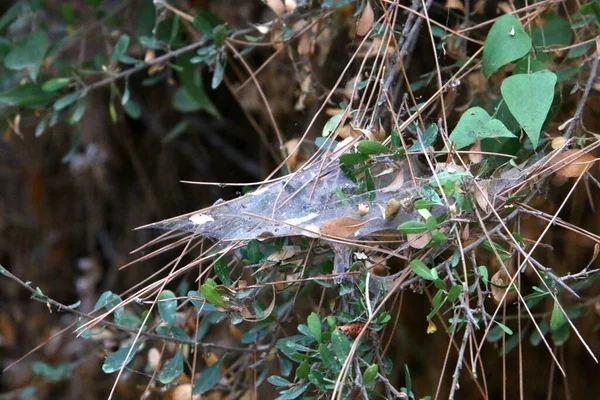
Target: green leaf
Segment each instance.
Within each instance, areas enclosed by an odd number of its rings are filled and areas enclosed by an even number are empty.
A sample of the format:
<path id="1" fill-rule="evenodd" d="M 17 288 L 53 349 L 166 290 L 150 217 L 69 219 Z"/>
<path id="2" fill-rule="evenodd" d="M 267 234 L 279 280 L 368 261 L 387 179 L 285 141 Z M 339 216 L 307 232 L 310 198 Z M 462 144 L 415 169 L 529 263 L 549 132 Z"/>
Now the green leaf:
<path id="1" fill-rule="evenodd" d="M 80 92 L 75 92 L 66 95 L 57 100 L 54 104 L 53 108 L 57 111 L 59 111 L 69 106 L 75 102 L 79 98 L 80 94 Z"/>
<path id="2" fill-rule="evenodd" d="M 322 131 L 322 135 L 323 137 L 327 137 L 336 129 L 340 122 L 344 114 L 345 113 L 341 113 L 333 116 L 326 122 L 324 126 Z"/>
<path id="3" fill-rule="evenodd" d="M 110 63 L 111 66 L 114 66 L 121 56 L 123 56 L 127 50 L 130 42 L 130 38 L 127 34 L 122 34 L 119 39 L 115 45 L 111 56 Z"/>
<path id="4" fill-rule="evenodd" d="M 206 300 L 208 302 L 218 307 L 225 308 L 225 304 L 221 295 L 214 287 L 209 284 L 205 284 L 201 286 L 201 292 Z"/>
<path id="5" fill-rule="evenodd" d="M 300 386 L 297 386 L 288 390 L 281 392 L 281 395 L 274 400 L 293 400 L 299 397 L 308 389 L 310 383 L 306 383 Z"/>
<path id="6" fill-rule="evenodd" d="M 501 67 L 526 55 L 531 49 L 532 42 L 520 23 L 513 15 L 504 15 L 497 19 L 490 30 L 484 44 L 483 55 L 483 69 L 485 77 L 488 78 Z"/>
<path id="7" fill-rule="evenodd" d="M 416 200 L 414 204 L 415 209 L 419 210 L 422 209 L 426 209 L 430 207 L 442 205 L 442 204 L 436 201 L 426 200 Z"/>
<path id="8" fill-rule="evenodd" d="M 193 392 L 192 390 L 193 395 L 200 395 L 212 389 L 217 383 L 220 377 L 221 373 L 223 359 L 220 360 L 204 370 L 204 371 L 198 378 L 194 383 Z"/>
<path id="9" fill-rule="evenodd" d="M 26 83 L 0 93 L 0 105 L 13 106 L 21 106 L 33 108 L 40 108 L 45 106 L 52 98 L 52 94 L 43 91 L 40 86 L 32 83 Z"/>
<path id="10" fill-rule="evenodd" d="M 292 385 L 292 383 L 280 376 L 274 375 L 267 378 L 267 381 L 273 385 L 279 387 L 288 386 L 288 387 Z"/>
<path id="11" fill-rule="evenodd" d="M 417 259 L 413 259 L 410 263 L 410 267 L 415 274 L 422 278 L 430 281 L 434 281 L 436 279 L 429 268 L 421 261 Z"/>
<path id="12" fill-rule="evenodd" d="M 336 329 L 331 336 L 331 342 L 335 353 L 339 361 L 343 363 L 349 355 L 351 347 L 351 343 L 348 339 L 343 333 Z"/>
<path id="13" fill-rule="evenodd" d="M 397 229 L 402 233 L 409 234 L 416 234 L 426 232 L 430 230 L 428 226 L 426 224 L 416 221 L 409 221 L 399 225 Z"/>
<path id="14" fill-rule="evenodd" d="M 503 324 L 499 322 L 495 321 L 499 328 L 507 334 L 509 335 L 513 335 L 513 331 L 510 328 Z"/>
<path id="15" fill-rule="evenodd" d="M 132 100 L 129 100 L 128 102 L 123 105 L 123 108 L 126 113 L 130 118 L 135 119 L 139 119 L 141 115 L 141 109 L 140 105 L 136 102 Z"/>
<path id="16" fill-rule="evenodd" d="M 566 323 L 566 318 L 564 314 L 560 308 L 557 302 L 555 302 L 553 308 L 550 321 L 550 327 L 551 331 L 555 331 L 559 329 L 560 327 Z"/>
<path id="17" fill-rule="evenodd" d="M 412 392 L 412 381 L 409 369 L 407 364 L 405 364 L 405 383 L 407 390 L 409 394 Z"/>
<path id="18" fill-rule="evenodd" d="M 165 363 L 158 376 L 158 379 L 161 383 L 166 384 L 170 383 L 177 378 L 183 373 L 184 363 L 181 348 L 179 348 L 172 359 Z"/>
<path id="19" fill-rule="evenodd" d="M 357 150 L 361 153 L 365 155 L 372 155 L 384 153 L 388 153 L 391 151 L 387 147 L 382 144 L 378 142 L 367 140 L 361 140 L 357 145 Z"/>
<path id="20" fill-rule="evenodd" d="M 430 124 L 426 130 L 421 136 L 421 141 L 417 140 L 408 150 L 410 152 L 417 152 L 422 150 L 432 145 L 435 141 L 437 137 L 438 131 L 438 126 L 435 124 Z"/>
<path id="21" fill-rule="evenodd" d="M 486 266 L 479 266 L 477 269 L 479 274 L 481 275 L 483 281 L 487 286 L 487 284 L 489 280 L 489 275 L 488 270 Z"/>
<path id="22" fill-rule="evenodd" d="M 527 57 L 522 59 L 516 63 L 514 69 L 513 67 L 512 75 L 523 74 L 529 74 L 548 69 L 548 67 L 542 62 L 536 59 L 529 57 Z"/>
<path id="23" fill-rule="evenodd" d="M 457 300 L 459 296 L 462 292 L 463 287 L 462 286 L 457 284 L 452 286 L 448 294 L 448 301 L 449 301 L 453 303 Z"/>
<path id="24" fill-rule="evenodd" d="M 0 31 L 10 24 L 23 13 L 27 11 L 26 3 L 18 2 L 11 7 L 5 11 L 0 19 Z"/>
<path id="25" fill-rule="evenodd" d="M 231 286 L 230 272 L 229 269 L 228 264 L 225 258 L 221 255 L 217 253 L 214 268 L 215 272 L 217 276 L 225 286 Z"/>
<path id="26" fill-rule="evenodd" d="M 367 385 L 373 381 L 377 375 L 378 371 L 378 364 L 374 364 L 370 366 L 364 371 L 362 378 L 362 384 L 366 386 Z"/>
<path id="27" fill-rule="evenodd" d="M 47 34 L 44 30 L 37 30 L 30 33 L 18 44 L 14 47 L 4 59 L 4 63 L 7 68 L 14 70 L 21 70 L 25 68 L 28 68 L 32 80 L 35 81 L 40 68 L 49 47 L 49 42 Z"/>
<path id="28" fill-rule="evenodd" d="M 54 366 L 40 361 L 36 361 L 32 363 L 31 369 L 33 373 L 40 376 L 44 377 L 46 381 L 53 382 L 57 382 L 64 379 L 68 378 L 72 371 L 73 365 L 65 364 L 61 364 Z"/>
<path id="29" fill-rule="evenodd" d="M 219 58 L 216 63 L 212 78 L 211 87 L 213 90 L 219 87 L 223 79 L 226 63 L 226 59 L 221 59 Z"/>
<path id="30" fill-rule="evenodd" d="M 535 47 L 546 47 L 550 46 L 559 47 L 567 46 L 571 44 L 572 34 L 571 28 L 569 22 L 557 15 L 549 13 L 541 15 L 541 19 L 545 21 L 544 25 L 531 29 L 531 36 L 532 42 Z"/>
<path id="31" fill-rule="evenodd" d="M 36 128 L 35 133 L 35 137 L 39 137 L 43 134 L 47 127 L 50 119 L 50 114 L 46 114 L 39 122 Z"/>
<path id="32" fill-rule="evenodd" d="M 71 78 L 55 78 L 47 81 L 43 83 L 42 88 L 45 92 L 53 92 L 58 90 L 66 86 L 71 82 Z"/>
<path id="33" fill-rule="evenodd" d="M 340 367 L 339 363 L 335 359 L 332 353 L 329 349 L 326 344 L 320 344 L 318 349 L 321 360 L 328 369 L 334 372 L 339 371 Z"/>
<path id="34" fill-rule="evenodd" d="M 552 72 L 546 70 L 530 74 L 522 74 L 510 76 L 503 81 L 501 87 L 501 93 L 511 113 L 523 128 L 530 139 L 535 149 L 538 145 L 540 133 L 545 120 L 551 107 L 554 96 L 554 88 L 558 77 Z"/>
<path id="35" fill-rule="evenodd" d="M 127 358 L 127 355 L 133 347 L 129 346 L 122 347 L 117 351 L 109 355 L 105 360 L 103 364 L 102 369 L 104 373 L 109 374 L 117 371 L 131 362 L 135 356 L 141 345 L 141 342 L 137 342 L 135 346 Z"/>
<path id="36" fill-rule="evenodd" d="M 310 371 L 310 366 L 309 364 L 306 360 L 301 363 L 300 364 L 296 370 L 296 376 L 297 378 L 302 380 L 306 380 Z"/>
<path id="37" fill-rule="evenodd" d="M 594 46 L 595 42 L 588 42 L 590 43 L 585 43 L 577 46 L 570 49 L 569 50 L 566 56 L 567 59 L 572 59 L 580 57 L 584 55 L 590 49 Z"/>
<path id="38" fill-rule="evenodd" d="M 597 24 L 600 26 L 600 6 L 597 0 L 582 5 L 579 9 L 579 11 L 581 15 L 594 15 Z"/>
<path id="39" fill-rule="evenodd" d="M 158 297 L 158 305 L 159 313 L 161 317 L 164 321 L 170 325 L 175 325 L 176 321 L 177 300 L 175 295 L 172 291 L 168 290 L 163 290 Z"/>
<path id="40" fill-rule="evenodd" d="M 341 163 L 350 166 L 362 163 L 368 160 L 368 156 L 365 155 L 360 153 L 348 153 L 341 155 L 339 159 Z"/>
<path id="41" fill-rule="evenodd" d="M 476 142 L 477 138 L 483 139 L 504 137 L 515 138 L 515 135 L 508 130 L 501 121 L 493 118 L 483 109 L 479 107 L 472 107 L 463 113 L 458 123 L 450 135 L 449 139 L 455 143 L 456 149 L 460 149 L 470 145 Z"/>
<path id="42" fill-rule="evenodd" d="M 307 319 L 307 324 L 309 329 L 312 334 L 317 340 L 319 342 L 321 342 L 322 336 L 321 326 L 321 322 L 320 318 L 316 313 L 312 312 Z"/>

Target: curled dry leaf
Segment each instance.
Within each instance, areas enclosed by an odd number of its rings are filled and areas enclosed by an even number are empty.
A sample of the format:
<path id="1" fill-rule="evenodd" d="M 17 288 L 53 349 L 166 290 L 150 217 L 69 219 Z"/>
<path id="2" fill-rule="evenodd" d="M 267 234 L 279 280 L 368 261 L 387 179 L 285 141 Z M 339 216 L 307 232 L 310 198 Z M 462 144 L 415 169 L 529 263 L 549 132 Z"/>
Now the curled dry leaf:
<path id="1" fill-rule="evenodd" d="M 312 42 L 312 38 L 310 34 L 311 33 L 305 32 L 306 33 L 302 34 L 298 42 L 297 50 L 299 55 L 306 55 L 310 53 L 311 52 Z"/>
<path id="2" fill-rule="evenodd" d="M 265 0 L 266 3 L 272 10 L 277 16 L 281 16 L 286 13 L 286 7 L 283 1 L 281 0 Z"/>
<path id="3" fill-rule="evenodd" d="M 489 202 L 489 198 L 488 187 L 480 183 L 478 186 L 475 186 L 475 198 L 477 203 L 482 210 L 487 213 L 490 209 L 488 202 Z"/>
<path id="4" fill-rule="evenodd" d="M 567 178 L 578 177 L 591 167 L 594 157 L 588 153 L 584 153 L 580 150 L 572 149 L 564 152 L 553 158 L 552 161 L 556 166 L 555 170 L 556 174 Z M 564 166 L 563 160 L 569 158 L 568 164 Z M 578 153 L 583 153 L 579 156 L 574 156 Z"/>
<path id="5" fill-rule="evenodd" d="M 445 8 L 452 9 L 456 9 L 462 11 L 464 11 L 464 6 L 461 0 L 447 0 L 445 6 Z"/>
<path id="6" fill-rule="evenodd" d="M 426 333 L 428 334 L 432 334 L 436 332 L 437 330 L 437 328 L 434 322 L 430 320 L 428 320 L 428 325 Z"/>
<path id="7" fill-rule="evenodd" d="M 491 290 L 494 300 L 498 305 L 501 301 L 510 283 L 511 278 L 503 267 L 492 276 L 491 280 Z M 507 303 L 511 303 L 515 301 L 518 295 L 514 290 L 507 294 L 505 300 Z"/>
<path id="8" fill-rule="evenodd" d="M 367 1 L 364 9 L 358 21 L 356 29 L 356 34 L 359 36 L 365 36 L 369 31 L 374 21 L 374 11 L 369 1 Z"/>
<path id="9" fill-rule="evenodd" d="M 470 148 L 471 153 L 468 155 L 471 162 L 475 164 L 479 163 L 483 160 L 483 156 L 481 153 L 481 141 L 478 137 L 476 141 Z"/>
<path id="10" fill-rule="evenodd" d="M 297 165 L 300 152 L 299 143 L 300 143 L 299 139 L 295 138 L 296 139 L 291 139 L 287 141 L 284 145 L 284 150 L 285 148 L 286 155 L 289 155 L 287 162 L 288 167 L 290 171 L 294 171 Z"/>
<path id="11" fill-rule="evenodd" d="M 161 357 L 160 352 L 157 348 L 153 347 L 148 352 L 147 359 L 148 357 L 148 364 L 152 370 L 156 370 L 159 366 Z"/>
<path id="12" fill-rule="evenodd" d="M 346 335 L 354 337 L 358 335 L 364 327 L 366 323 L 359 322 L 355 322 L 357 323 L 353 323 L 340 326 L 338 328 L 339 331 Z"/>
<path id="13" fill-rule="evenodd" d="M 198 400 L 201 398 L 201 395 L 192 396 L 192 385 L 189 383 L 185 383 L 167 391 L 164 398 L 166 400 Z"/>
<path id="14" fill-rule="evenodd" d="M 285 8 L 287 12 L 292 12 L 296 9 L 297 5 L 297 4 L 296 0 L 285 0 Z"/>
<path id="15" fill-rule="evenodd" d="M 367 204 L 359 204 L 358 207 L 358 212 L 359 216 L 363 217 L 364 216 L 369 212 L 370 208 L 371 207 Z"/>
<path id="16" fill-rule="evenodd" d="M 320 232 L 323 234 L 336 237 L 346 238 L 351 236 L 369 221 L 364 221 L 359 219 L 347 217 L 340 217 L 331 219 L 323 223 L 320 228 Z"/>
<path id="17" fill-rule="evenodd" d="M 202 358 L 207 366 L 210 366 L 216 363 L 219 359 L 215 353 L 214 352 L 210 352 L 208 355 L 208 356 Z"/>
<path id="18" fill-rule="evenodd" d="M 431 240 L 433 234 L 429 231 L 423 233 L 417 234 L 407 234 L 407 241 L 410 247 L 417 249 L 422 249 L 427 246 L 427 245 Z"/>
<path id="19" fill-rule="evenodd" d="M 391 218 L 397 213 L 401 206 L 401 204 L 399 200 L 393 198 L 391 199 L 390 199 L 386 205 L 385 210 L 385 218 L 387 219 Z"/>
<path id="20" fill-rule="evenodd" d="M 299 246 L 283 246 L 283 248 L 279 251 L 273 253 L 268 256 L 267 259 L 269 261 L 276 262 L 288 259 L 292 257 L 301 250 Z"/>

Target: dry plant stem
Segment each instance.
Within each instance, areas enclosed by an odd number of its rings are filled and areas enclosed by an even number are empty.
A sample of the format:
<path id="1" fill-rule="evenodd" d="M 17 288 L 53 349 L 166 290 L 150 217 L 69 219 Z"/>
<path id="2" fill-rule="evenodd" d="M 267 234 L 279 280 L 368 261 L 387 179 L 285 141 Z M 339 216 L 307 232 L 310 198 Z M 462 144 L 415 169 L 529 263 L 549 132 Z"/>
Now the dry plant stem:
<path id="1" fill-rule="evenodd" d="M 583 94 L 580 100 L 575 113 L 573 117 L 570 122 L 569 126 L 567 130 L 562 136 L 565 138 L 570 138 L 572 135 L 575 127 L 580 123 L 587 100 L 595 80 L 598 73 L 598 68 L 600 60 L 600 55 L 597 54 L 595 57 L 591 67 L 591 70 Z"/>
<path id="2" fill-rule="evenodd" d="M 463 363 L 463 359 L 467 343 L 469 339 L 472 328 L 468 325 L 466 325 L 460 349 L 458 354 L 458 358 L 455 370 L 453 375 L 453 379 L 450 390 L 449 400 L 453 400 L 457 389 L 458 390 L 459 386 L 458 382 L 460 377 L 460 372 L 462 368 Z"/>

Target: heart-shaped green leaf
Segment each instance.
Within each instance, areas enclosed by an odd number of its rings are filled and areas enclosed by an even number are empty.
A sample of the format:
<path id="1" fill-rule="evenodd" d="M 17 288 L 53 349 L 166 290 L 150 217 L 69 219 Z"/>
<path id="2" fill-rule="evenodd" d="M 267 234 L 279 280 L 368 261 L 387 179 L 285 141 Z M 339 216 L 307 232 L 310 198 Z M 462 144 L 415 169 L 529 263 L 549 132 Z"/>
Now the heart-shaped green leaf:
<path id="1" fill-rule="evenodd" d="M 551 71 L 545 70 L 529 74 L 520 74 L 511 76 L 505 79 L 501 86 L 501 91 L 503 98 L 512 114 L 522 127 L 530 139 L 534 148 L 537 147 L 541 130 L 550 109 L 554 96 L 554 88 L 557 81 L 557 76 Z"/>
<path id="2" fill-rule="evenodd" d="M 531 48 L 532 42 L 530 38 L 523 28 L 519 21 L 513 15 L 504 15 L 497 20 L 493 25 L 484 44 L 483 55 L 483 70 L 487 79 L 501 67 L 526 55 Z"/>
<path id="3" fill-rule="evenodd" d="M 477 138 L 483 139 L 492 138 L 505 137 L 514 138 L 515 136 L 504 125 L 501 121 L 490 117 L 488 113 L 483 109 L 479 107 L 473 107 L 464 112 L 455 128 L 450 135 L 450 140 L 455 143 L 456 149 L 460 149 L 470 145 L 476 142 Z"/>

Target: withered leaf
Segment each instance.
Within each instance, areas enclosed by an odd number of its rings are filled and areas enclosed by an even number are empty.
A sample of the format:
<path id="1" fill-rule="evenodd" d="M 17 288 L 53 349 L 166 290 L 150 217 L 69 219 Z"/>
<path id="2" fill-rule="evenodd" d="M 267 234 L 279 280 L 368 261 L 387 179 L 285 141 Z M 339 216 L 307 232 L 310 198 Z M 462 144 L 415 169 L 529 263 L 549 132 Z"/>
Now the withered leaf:
<path id="1" fill-rule="evenodd" d="M 320 228 L 320 232 L 323 234 L 336 237 L 346 238 L 351 236 L 369 221 L 364 221 L 359 219 L 347 217 L 340 217 L 331 219 L 323 223 Z"/>

